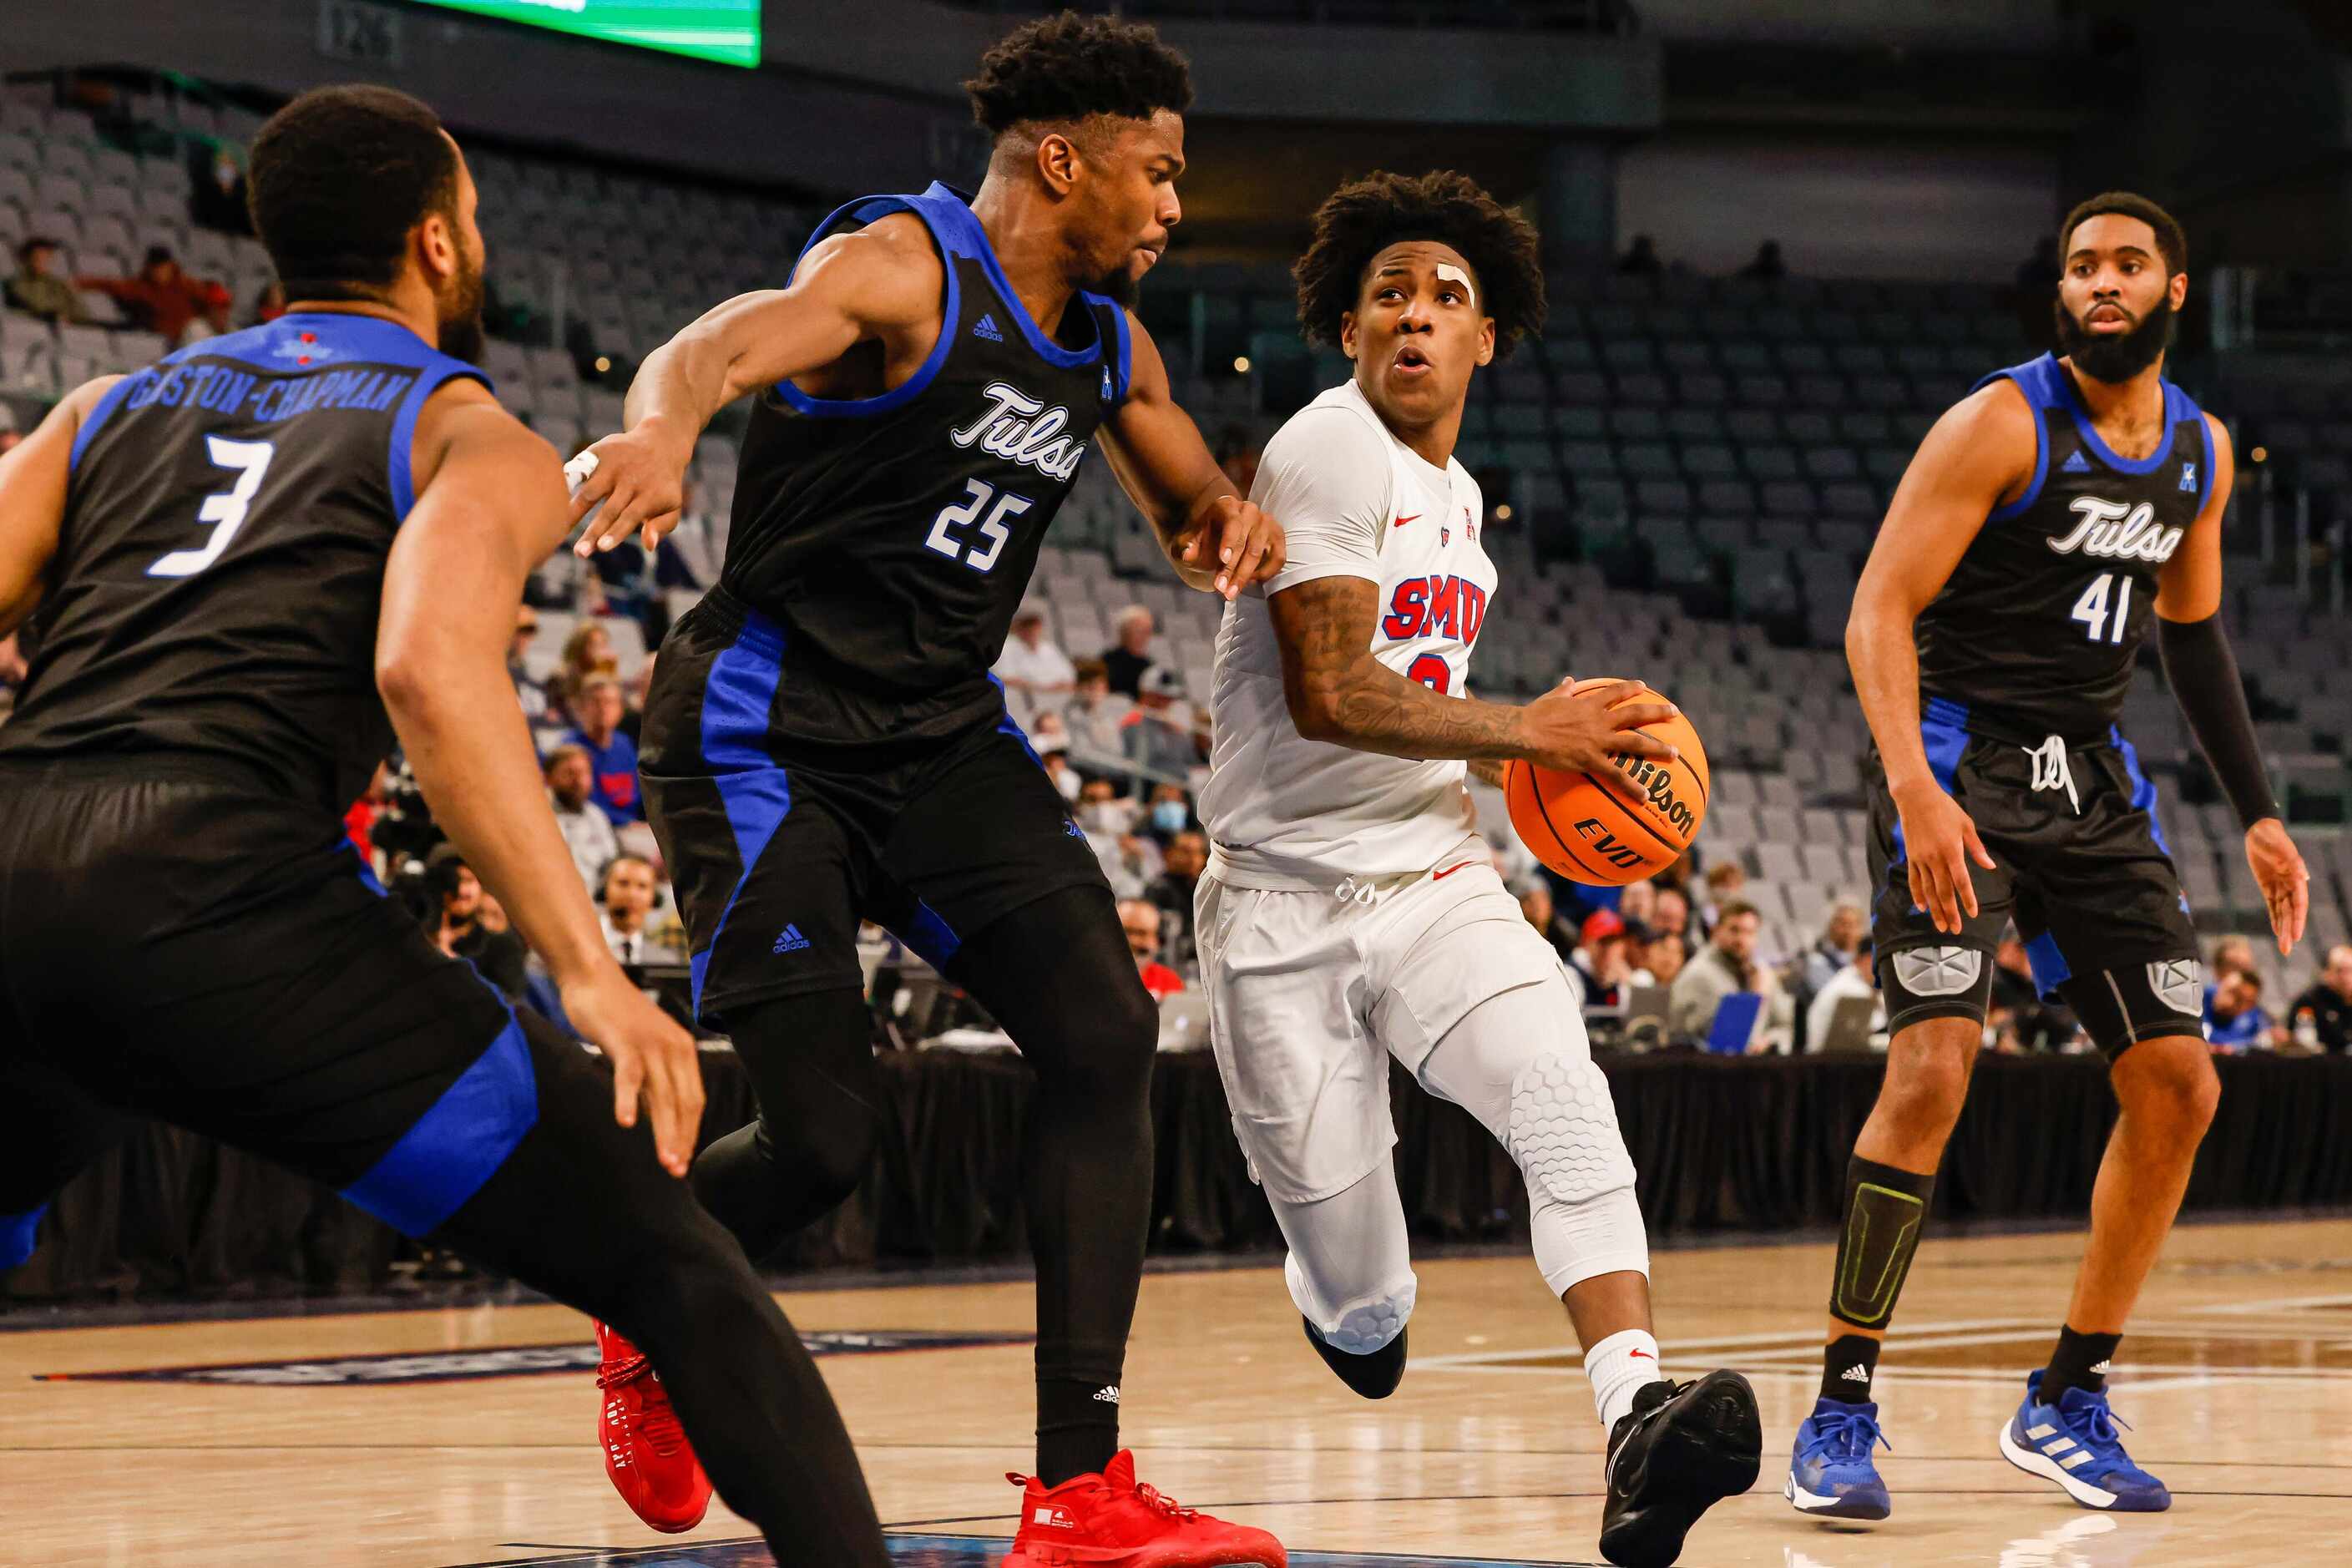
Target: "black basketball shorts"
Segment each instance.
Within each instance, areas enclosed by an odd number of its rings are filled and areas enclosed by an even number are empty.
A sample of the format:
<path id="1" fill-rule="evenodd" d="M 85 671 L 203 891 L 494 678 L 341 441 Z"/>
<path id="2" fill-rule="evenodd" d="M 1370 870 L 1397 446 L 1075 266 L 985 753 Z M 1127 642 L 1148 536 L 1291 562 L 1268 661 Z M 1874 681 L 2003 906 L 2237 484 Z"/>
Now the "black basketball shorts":
<path id="1" fill-rule="evenodd" d="M 784 679 L 785 634 L 772 619 L 711 595 L 678 622 L 661 648 L 641 734 L 640 772 L 649 819 L 661 847 L 689 936 L 692 992 L 698 1019 L 720 1028 L 729 1007 L 773 997 L 863 985 L 856 944 L 861 918 L 881 924 L 943 972 L 965 939 L 1013 910 L 1071 885 L 1108 888 L 1100 865 L 1022 732 L 1003 712 L 947 737 L 893 743 L 820 744 L 779 734 L 777 710 Z"/>
<path id="2" fill-rule="evenodd" d="M 106 1142 L 123 1112 L 163 1120 L 268 1158 L 332 1186 L 359 1206 L 413 1237 L 435 1231 L 485 1184 L 539 1118 L 530 1043 L 507 1002 L 465 963 L 443 956 L 383 890 L 334 817 L 249 785 L 143 761 L 131 766 L 0 769 L 0 1217 L 38 1205 Z"/>
<path id="3" fill-rule="evenodd" d="M 1874 886 L 1872 929 L 1890 1030 L 1937 1016 L 1985 1017 L 1993 954 L 2006 925 L 2013 919 L 2043 997 L 2071 1008 L 2110 1058 L 2137 1041 L 2160 1035 L 2201 1035 L 2203 981 L 2194 925 L 2157 815 L 2157 791 L 2119 731 L 2095 744 L 2030 748 L 1969 734 L 1958 705 L 1931 699 L 1921 730 L 1936 779 L 1970 816 L 1997 868 L 1970 868 L 1979 911 L 1958 936 L 1937 931 L 1930 914 L 1913 902 L 1901 825 L 1874 749 L 1870 759 L 1871 855 Z"/>

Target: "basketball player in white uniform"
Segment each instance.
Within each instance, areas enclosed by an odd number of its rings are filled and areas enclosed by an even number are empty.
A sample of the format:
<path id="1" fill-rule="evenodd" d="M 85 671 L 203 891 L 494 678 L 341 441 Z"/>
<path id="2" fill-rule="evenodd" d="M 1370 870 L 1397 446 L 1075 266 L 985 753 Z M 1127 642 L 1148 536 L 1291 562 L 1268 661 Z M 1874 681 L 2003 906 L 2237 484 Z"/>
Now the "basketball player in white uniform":
<path id="1" fill-rule="evenodd" d="M 1481 1119 L 1515 1157 L 1528 1182 L 1536 1261 L 1580 1339 L 1610 1447 L 1601 1552 L 1617 1564 L 1670 1564 L 1700 1512 L 1755 1480 L 1761 1437 L 1752 1391 L 1731 1372 L 1681 1387 L 1662 1380 L 1649 1312 L 1646 1237 L 1608 1084 L 1592 1061 L 1574 991 L 1556 955 L 1506 892 L 1467 817 L 1464 763 L 1494 767 L 1511 756 L 1613 778 L 1608 753 L 1671 754 L 1634 727 L 1673 711 L 1655 700 L 1616 709 L 1559 689 L 1521 708 L 1466 698 L 1469 657 L 1497 583 L 1480 540 L 1481 495 L 1452 454 L 1472 373 L 1542 321 L 1543 288 L 1530 228 L 1461 174 L 1374 175 L 1339 190 L 1317 214 L 1315 240 L 1296 268 L 1307 335 L 1338 342 L 1357 371 L 1290 419 L 1266 448 L 1251 500 L 1286 524 L 1287 567 L 1227 606 L 1215 653 L 1213 775 L 1200 805 L 1213 847 L 1197 893 L 1197 935 L 1217 1058 L 1238 1135 L 1288 1243 L 1287 1283 L 1314 1347 L 1352 1389 L 1377 1399 L 1397 1386 L 1417 1288 L 1392 1162 L 1388 1059 Z"/>

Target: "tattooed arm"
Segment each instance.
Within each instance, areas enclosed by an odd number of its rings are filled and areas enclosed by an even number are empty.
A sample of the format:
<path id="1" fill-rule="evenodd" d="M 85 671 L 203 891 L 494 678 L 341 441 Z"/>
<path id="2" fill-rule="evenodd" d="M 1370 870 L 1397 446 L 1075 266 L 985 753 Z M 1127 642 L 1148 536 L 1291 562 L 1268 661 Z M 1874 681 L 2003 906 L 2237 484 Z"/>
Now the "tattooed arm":
<path id="1" fill-rule="evenodd" d="M 1476 759 L 1468 761 L 1468 773 L 1482 782 L 1497 789 L 1505 787 L 1506 773 L 1503 763 L 1488 760 Z"/>
<path id="2" fill-rule="evenodd" d="M 1282 658 L 1286 695 L 1292 718 L 1302 736 L 1354 749 L 1408 758 L 1499 761 L 1520 755 L 1558 769 L 1600 769 L 1612 752 L 1669 757 L 1673 751 L 1635 728 L 1671 716 L 1675 710 L 1661 701 L 1606 708 L 1614 691 L 1570 696 L 1565 685 L 1522 707 L 1441 694 L 1382 665 L 1370 652 L 1379 616 L 1379 584 L 1366 577 L 1338 574 L 1313 579 L 1272 594 L 1268 603 Z"/>

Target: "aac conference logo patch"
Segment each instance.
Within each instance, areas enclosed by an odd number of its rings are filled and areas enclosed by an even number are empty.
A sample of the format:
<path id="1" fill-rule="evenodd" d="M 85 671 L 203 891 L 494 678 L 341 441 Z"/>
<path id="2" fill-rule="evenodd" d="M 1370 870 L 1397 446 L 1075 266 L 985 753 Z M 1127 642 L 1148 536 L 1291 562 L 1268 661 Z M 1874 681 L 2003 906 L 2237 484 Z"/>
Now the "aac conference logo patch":
<path id="1" fill-rule="evenodd" d="M 89 1381 L 199 1384 L 249 1386 L 379 1385 L 595 1372 L 600 1361 L 593 1343 L 494 1347 L 416 1353 L 380 1353 L 326 1359 L 287 1360 L 34 1375 L 37 1381 Z M 927 1331 L 803 1331 L 802 1341 L 812 1356 L 862 1355 L 1033 1343 L 1031 1333 Z"/>

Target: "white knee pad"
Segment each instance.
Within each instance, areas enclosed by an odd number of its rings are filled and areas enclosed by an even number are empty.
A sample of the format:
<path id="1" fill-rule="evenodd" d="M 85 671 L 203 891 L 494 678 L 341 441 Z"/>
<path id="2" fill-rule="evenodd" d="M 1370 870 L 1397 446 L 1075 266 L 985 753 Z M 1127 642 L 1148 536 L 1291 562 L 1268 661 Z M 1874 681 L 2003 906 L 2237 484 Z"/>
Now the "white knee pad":
<path id="1" fill-rule="evenodd" d="M 1349 1354 L 1368 1355 L 1385 1348 L 1402 1332 L 1412 1313 L 1417 1295 L 1417 1279 L 1409 1269 L 1396 1281 L 1372 1294 L 1360 1297 L 1331 1310 L 1325 1310 L 1302 1270 L 1295 1253 L 1286 1259 L 1286 1279 L 1295 1304 L 1330 1345 Z"/>
<path id="2" fill-rule="evenodd" d="M 1574 1206 L 1618 1188 L 1630 1188 L 1636 1179 L 1604 1074 L 1588 1057 L 1547 1053 L 1529 1060 L 1512 1082 L 1507 1145 L 1530 1182 L 1559 1201 Z"/>

